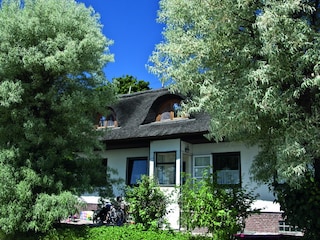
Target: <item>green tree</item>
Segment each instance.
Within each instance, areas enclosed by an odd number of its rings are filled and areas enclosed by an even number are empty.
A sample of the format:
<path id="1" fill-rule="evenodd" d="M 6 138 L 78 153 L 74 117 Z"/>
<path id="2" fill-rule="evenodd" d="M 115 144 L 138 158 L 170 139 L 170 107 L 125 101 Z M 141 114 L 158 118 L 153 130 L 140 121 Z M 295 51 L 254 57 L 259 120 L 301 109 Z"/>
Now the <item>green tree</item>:
<path id="1" fill-rule="evenodd" d="M 115 86 L 116 86 L 117 92 L 119 94 L 127 94 L 131 92 L 137 92 L 146 90 L 150 90 L 149 83 L 142 80 L 136 80 L 138 79 L 134 77 L 129 75 L 126 75 L 126 76 L 115 78 L 114 77 L 112 81 Z"/>
<path id="2" fill-rule="evenodd" d="M 172 88 L 192 97 L 187 106 L 189 111 L 198 111 L 203 110 L 211 114 L 211 137 L 217 140 L 223 139 L 244 141 L 250 144 L 259 144 L 261 151 L 253 163 L 252 170 L 254 179 L 272 186 L 274 179 L 285 181 L 291 191 L 297 191 L 306 184 L 313 182 L 319 191 L 320 185 L 320 151 L 319 104 L 320 70 L 319 66 L 320 46 L 320 6 L 319 1 L 287 0 L 283 1 L 271 0 L 265 1 L 247 0 L 243 1 L 219 0 L 197 0 L 193 1 L 163 0 L 160 3 L 159 21 L 166 24 L 164 32 L 165 41 L 157 45 L 150 59 L 150 70 L 159 76 L 163 82 L 173 83 Z M 320 213 L 318 208 L 310 203 L 308 212 L 317 217 Z M 316 217 L 301 226 L 313 232 L 320 228 L 318 220 L 316 229 L 307 227 Z M 285 209 L 285 213 L 292 224 L 297 223 L 290 217 L 298 213 Z"/>
<path id="3" fill-rule="evenodd" d="M 102 69 L 114 57 L 107 51 L 111 43 L 102 33 L 98 15 L 94 10 L 72 0 L 2 0 L 0 11 L 0 175 L 0 227 L 4 232 L 27 231 L 45 231 L 55 222 L 75 210 L 76 195 L 86 191 L 91 191 L 106 183 L 105 169 L 95 151 L 101 147 L 98 138 L 99 132 L 93 130 L 92 115 L 105 107 L 106 102 L 113 100 L 113 93 L 111 88 L 108 94 L 92 90 L 99 86 L 104 85 L 106 81 Z"/>

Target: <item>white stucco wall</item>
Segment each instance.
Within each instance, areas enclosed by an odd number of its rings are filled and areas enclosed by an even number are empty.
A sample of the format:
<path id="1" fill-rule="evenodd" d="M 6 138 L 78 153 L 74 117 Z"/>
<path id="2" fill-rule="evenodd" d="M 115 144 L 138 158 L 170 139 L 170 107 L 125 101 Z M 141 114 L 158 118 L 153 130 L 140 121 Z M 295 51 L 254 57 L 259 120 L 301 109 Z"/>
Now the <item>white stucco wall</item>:
<path id="1" fill-rule="evenodd" d="M 269 201 L 273 201 L 275 196 L 269 191 L 267 186 L 263 185 L 260 186 L 250 180 L 250 176 L 249 172 L 251 164 L 258 151 L 258 147 L 248 147 L 244 144 L 240 143 L 217 143 L 197 144 L 193 145 L 179 140 L 181 139 L 171 139 L 169 140 L 163 140 L 151 141 L 150 148 L 127 149 L 109 150 L 104 152 L 102 156 L 108 158 L 108 166 L 118 170 L 118 175 L 112 177 L 119 177 L 125 180 L 126 176 L 127 158 L 142 157 L 147 157 L 149 160 L 149 175 L 153 177 L 155 166 L 155 152 L 163 152 L 176 151 L 176 184 L 180 186 L 181 180 L 180 172 L 182 171 L 182 165 L 183 159 L 186 163 L 186 170 L 191 173 L 192 161 L 192 156 L 201 155 L 211 155 L 212 153 L 229 152 L 240 152 L 241 162 L 241 170 L 242 186 L 249 190 L 253 190 L 260 195 L 258 199 Z M 170 212 L 167 218 L 170 222 L 172 229 L 179 229 L 179 222 L 180 212 L 177 202 L 174 202 L 169 206 Z M 114 191 L 115 195 L 124 195 L 120 186 L 115 186 Z M 167 191 L 174 190 L 174 187 L 166 186 L 161 186 L 162 190 Z"/>
<path id="2" fill-rule="evenodd" d="M 108 159 L 108 167 L 115 169 L 119 172 L 118 173 L 117 175 L 111 175 L 112 178 L 122 178 L 125 182 L 126 176 L 127 158 L 143 157 L 147 157 L 149 160 L 149 148 L 131 148 L 127 149 L 123 149 L 109 150 L 102 153 L 102 157 Z M 123 188 L 124 184 L 119 186 L 114 186 L 114 192 L 115 196 L 123 195 Z"/>
<path id="3" fill-rule="evenodd" d="M 165 152 L 176 151 L 176 185 L 180 185 L 181 160 L 181 143 L 180 139 L 171 139 L 169 140 L 164 140 L 152 141 L 150 144 L 150 176 L 154 176 L 155 156 L 155 152 Z M 175 190 L 175 187 L 161 186 L 162 191 L 170 193 L 172 197 L 172 201 L 167 210 L 170 211 L 166 217 L 170 224 L 170 227 L 174 229 L 179 229 L 179 225 L 180 211 L 179 206 L 177 200 L 178 198 L 176 193 L 172 194 Z"/>
<path id="4" fill-rule="evenodd" d="M 249 190 L 254 190 L 255 194 L 259 194 L 259 199 L 264 200 L 271 201 L 275 200 L 273 194 L 271 193 L 266 185 L 259 185 L 255 182 L 251 181 L 250 176 L 250 169 L 252 162 L 257 154 L 259 150 L 257 146 L 249 147 L 242 143 L 231 142 L 227 143 L 213 143 L 193 145 L 192 149 L 193 155 L 198 155 L 215 153 L 228 152 L 240 152 L 241 164 L 241 170 L 242 186 Z"/>

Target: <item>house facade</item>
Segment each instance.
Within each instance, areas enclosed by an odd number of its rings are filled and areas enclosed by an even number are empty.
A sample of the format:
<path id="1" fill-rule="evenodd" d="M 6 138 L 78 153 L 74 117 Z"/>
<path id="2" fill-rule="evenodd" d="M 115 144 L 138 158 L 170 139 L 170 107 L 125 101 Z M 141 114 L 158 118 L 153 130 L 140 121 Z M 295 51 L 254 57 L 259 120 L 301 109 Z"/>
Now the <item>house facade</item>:
<path id="1" fill-rule="evenodd" d="M 205 136 L 209 131 L 210 117 L 204 113 L 197 113 L 192 116 L 179 113 L 180 102 L 185 98 L 178 94 L 170 93 L 166 88 L 135 93 L 121 96 L 119 100 L 114 106 L 110 106 L 108 113 L 103 123 L 98 126 L 105 131 L 103 139 L 105 146 L 105 150 L 102 154 L 109 167 L 118 170 L 118 175 L 112 177 L 123 178 L 126 185 L 135 185 L 142 174 L 156 177 L 162 191 L 172 191 L 183 183 L 183 173 L 187 173 L 196 178 L 201 178 L 204 170 L 210 165 L 217 171 L 218 183 L 223 184 L 239 184 L 248 190 L 252 190 L 260 196 L 253 207 L 262 208 L 261 214 L 251 216 L 247 221 L 246 228 L 244 234 L 270 234 L 274 235 L 287 233 L 280 226 L 284 224 L 279 206 L 273 203 L 274 197 L 266 185 L 259 185 L 251 180 L 249 172 L 251 164 L 259 150 L 258 146 L 248 146 L 240 142 L 211 142 Z M 169 207 L 171 211 L 167 217 L 173 229 L 180 229 L 179 219 L 181 210 L 176 202 Z M 123 195 L 122 186 L 116 186 L 114 190 L 115 195 Z M 297 234 L 291 229 L 288 234 Z"/>

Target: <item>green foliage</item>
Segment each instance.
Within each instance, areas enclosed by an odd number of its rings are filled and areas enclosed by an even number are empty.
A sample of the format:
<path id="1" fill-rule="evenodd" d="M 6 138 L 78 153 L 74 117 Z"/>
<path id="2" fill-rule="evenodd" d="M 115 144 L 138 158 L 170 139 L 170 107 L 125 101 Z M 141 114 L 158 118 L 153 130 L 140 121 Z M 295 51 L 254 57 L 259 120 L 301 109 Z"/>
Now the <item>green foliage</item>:
<path id="1" fill-rule="evenodd" d="M 143 175 L 137 186 L 129 187 L 127 188 L 125 193 L 126 197 L 126 201 L 129 203 L 129 207 L 130 215 L 132 215 L 136 224 L 140 224 L 146 229 L 152 228 L 157 230 L 159 222 L 164 220 L 162 218 L 166 215 L 167 211 L 167 207 L 169 203 L 169 197 L 161 190 L 159 186 L 154 179 L 148 176 Z"/>
<path id="2" fill-rule="evenodd" d="M 287 223 L 293 226 L 298 226 L 304 233 L 305 239 L 311 240 L 315 240 L 319 239 L 320 230 L 320 223 L 319 219 L 320 209 L 320 189 L 319 184 L 315 183 L 314 179 L 310 176 L 306 176 L 307 181 L 304 186 L 298 189 L 293 189 L 286 184 L 281 184 L 276 186 L 275 190 L 277 194 L 277 200 L 280 204 L 281 208 L 284 212 L 283 214 L 285 219 Z"/>
<path id="3" fill-rule="evenodd" d="M 78 211 L 77 207 L 81 206 L 81 202 L 73 195 L 69 192 L 63 192 L 58 195 L 39 194 L 34 206 L 33 214 L 32 219 L 32 223 L 35 225 L 31 228 L 37 231 L 48 231 L 51 227 L 51 223 L 58 222 L 62 219 L 66 219 L 71 213 L 77 213 Z"/>
<path id="4" fill-rule="evenodd" d="M 23 91 L 21 84 L 21 82 L 17 82 L 7 81 L 5 80 L 0 82 L 0 106 L 7 107 L 8 107 L 13 103 L 20 102 L 21 100 L 21 95 Z"/>
<path id="5" fill-rule="evenodd" d="M 17 232 L 10 234 L 6 234 L 0 235 L 0 240 L 17 240 L 15 239 L 24 240 L 82 240 L 91 239 L 87 237 L 88 235 L 89 229 L 87 226 L 67 225 L 65 226 L 60 226 L 45 233 L 25 232 L 26 233 L 21 232 Z"/>
<path id="6" fill-rule="evenodd" d="M 207 228 L 209 233 L 213 233 L 213 239 L 219 240 L 228 239 L 234 239 L 233 235 L 240 231 L 244 228 L 244 220 L 248 217 L 251 212 L 250 208 L 255 197 L 251 192 L 246 192 L 243 188 L 237 187 L 232 187 L 227 189 L 217 183 L 215 175 L 206 175 L 205 173 L 202 180 L 198 180 L 188 177 L 186 179 L 186 183 L 181 186 L 180 205 L 182 211 L 181 220 L 181 225 L 185 227 L 189 230 L 193 230 L 197 227 L 203 228 Z"/>
<path id="7" fill-rule="evenodd" d="M 191 112 L 204 111 L 211 115 L 211 137 L 216 140 L 242 141 L 251 144 L 259 145 L 260 152 L 253 164 L 251 172 L 254 180 L 271 185 L 275 176 L 285 182 L 293 189 L 301 188 L 310 191 L 303 186 L 307 183 L 306 174 L 312 175 L 317 183 L 320 184 L 320 136 L 319 132 L 320 92 L 320 70 L 319 66 L 320 46 L 320 6 L 318 1 L 308 0 L 263 1 L 201 0 L 188 1 L 172 0 L 161 0 L 158 20 L 166 25 L 163 33 L 165 40 L 157 45 L 150 59 L 150 70 L 161 78 L 164 83 L 173 83 L 170 87 L 172 91 L 177 91 L 191 97 L 187 103 L 185 110 Z M 304 212 L 295 213 L 303 219 Z"/>
<path id="8" fill-rule="evenodd" d="M 105 107 L 108 102 L 113 101 L 113 90 L 99 92 L 93 90 L 105 84 L 106 80 L 101 69 L 114 58 L 108 52 L 108 48 L 111 43 L 102 33 L 98 15 L 94 10 L 72 0 L 2 0 L 0 11 L 0 153 L 1 177 L 0 196 L 0 228 L 6 232 L 22 231 L 45 231 L 60 217 L 70 210 L 75 200 L 74 195 L 104 186 L 106 182 L 105 170 L 100 159 L 95 153 L 101 146 L 98 139 L 99 133 L 93 129 L 92 115 Z"/>
<path id="9" fill-rule="evenodd" d="M 280 1 L 272 0 L 267 2 L 250 0 L 244 1 L 197 0 L 193 1 L 161 0 L 158 20 L 166 24 L 164 33 L 165 41 L 157 45 L 150 59 L 150 70 L 161 77 L 164 82 L 173 82 L 172 89 L 192 97 L 187 106 L 187 111 L 207 111 L 211 116 L 211 136 L 217 140 L 225 139 L 238 140 L 261 145 L 261 149 L 270 156 L 273 163 L 265 165 L 270 159 L 262 158 L 257 165 L 263 167 L 264 178 L 262 180 L 259 174 L 254 174 L 257 180 L 272 182 L 275 171 L 279 169 L 284 178 L 289 180 L 292 186 L 303 183 L 302 171 L 308 171 L 307 166 L 319 157 L 318 147 L 320 142 L 318 125 L 319 119 L 320 74 L 319 61 L 320 44 L 319 37 L 319 5 L 314 1 L 300 1 L 292 0 Z"/>
<path id="10" fill-rule="evenodd" d="M 155 231 L 151 229 L 147 230 L 138 226 L 133 225 L 128 227 L 112 228 L 96 228 L 91 230 L 89 236 L 88 234 L 89 239 L 107 239 L 118 240 L 122 239 L 139 240 L 144 239 L 153 240 L 151 239 L 158 240 L 171 240 L 176 239 L 178 240 L 189 239 L 190 235 L 186 234 L 177 233 L 166 231 Z"/>
<path id="11" fill-rule="evenodd" d="M 134 77 L 129 75 L 126 75 L 126 76 L 115 78 L 112 80 L 117 89 L 117 93 L 120 94 L 125 94 L 147 90 L 150 90 L 149 83 L 142 80 L 136 80 L 138 79 Z"/>
<path id="12" fill-rule="evenodd" d="M 159 231 L 147 230 L 143 229 L 138 226 L 132 225 L 133 226 L 115 227 L 95 227 L 91 228 L 86 226 L 70 226 L 60 227 L 56 229 L 52 230 L 45 234 L 35 234 L 29 233 L 28 235 L 24 234 L 6 235 L 0 235 L 0 240 L 13 240 L 17 239 L 22 240 L 99 240 L 103 239 L 118 240 L 139 240 L 143 239 L 154 240 L 204 240 L 209 238 L 202 236 L 193 236 L 189 234 L 185 233 L 176 232 L 168 231 Z"/>

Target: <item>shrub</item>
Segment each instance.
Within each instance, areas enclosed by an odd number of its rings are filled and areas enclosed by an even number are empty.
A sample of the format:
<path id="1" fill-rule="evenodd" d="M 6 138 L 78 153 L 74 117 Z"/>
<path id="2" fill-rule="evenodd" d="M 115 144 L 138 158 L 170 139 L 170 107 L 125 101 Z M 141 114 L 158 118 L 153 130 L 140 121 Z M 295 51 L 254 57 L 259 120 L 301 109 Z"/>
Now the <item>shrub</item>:
<path id="1" fill-rule="evenodd" d="M 128 187 L 125 192 L 126 196 L 126 200 L 128 201 L 130 214 L 133 216 L 135 223 L 140 224 L 146 229 L 153 228 L 157 228 L 160 220 L 166 215 L 167 211 L 167 206 L 169 202 L 169 198 L 161 191 L 159 186 L 154 179 L 144 175 L 138 183 L 138 185 L 133 187 Z"/>
<path id="2" fill-rule="evenodd" d="M 185 240 L 192 239 L 196 240 L 201 239 L 207 239 L 201 236 L 192 236 L 189 234 L 164 230 L 155 231 L 152 229 L 145 230 L 144 228 L 139 227 L 139 225 L 132 225 L 127 227 L 104 227 L 94 228 L 90 229 L 90 231 L 88 235 L 88 239 L 93 240 L 99 240 L 103 239 L 114 240 L 139 240 L 143 239 L 154 240 Z"/>
<path id="3" fill-rule="evenodd" d="M 209 238 L 202 236 L 193 236 L 189 234 L 178 232 L 168 231 L 164 230 L 154 231 L 152 229 L 146 230 L 138 225 L 125 226 L 121 227 L 107 227 L 103 226 L 99 227 L 93 227 L 74 225 L 67 225 L 51 230 L 46 233 L 23 233 L 19 234 L 11 235 L 0 234 L 0 240 L 17 240 L 15 239 L 24 240 L 100 240 L 104 239 L 113 240 L 139 240 L 143 239 L 154 240 L 205 240 Z"/>
<path id="4" fill-rule="evenodd" d="M 304 233 L 304 238 L 310 240 L 315 240 L 319 239 L 320 233 L 320 222 L 319 218 L 320 212 L 320 187 L 313 177 L 306 174 L 304 184 L 298 190 L 292 187 L 285 183 L 283 184 L 275 185 L 275 191 L 277 194 L 277 202 L 280 203 L 281 209 L 283 212 L 283 216 L 288 224 L 299 227 Z"/>
<path id="5" fill-rule="evenodd" d="M 55 240 L 82 240 L 91 239 L 87 237 L 88 233 L 90 229 L 88 226 L 72 225 L 66 225 L 62 224 L 56 228 L 51 229 L 45 233 L 36 232 L 32 231 L 26 232 L 18 232 L 6 234 L 6 233 L 0 231 L 0 240 Z"/>
<path id="6" fill-rule="evenodd" d="M 221 240 L 228 239 L 233 239 L 233 235 L 244 228 L 244 219 L 250 214 L 249 210 L 252 203 L 255 198 L 251 192 L 248 193 L 243 189 L 239 187 L 225 188 L 217 183 L 215 175 L 208 174 L 203 176 L 202 180 L 196 180 L 189 177 L 186 178 L 186 183 L 181 188 L 180 203 L 182 212 L 181 219 L 181 225 L 191 231 L 197 227 L 203 227 L 208 229 L 208 232 L 213 234 L 213 239 Z"/>

